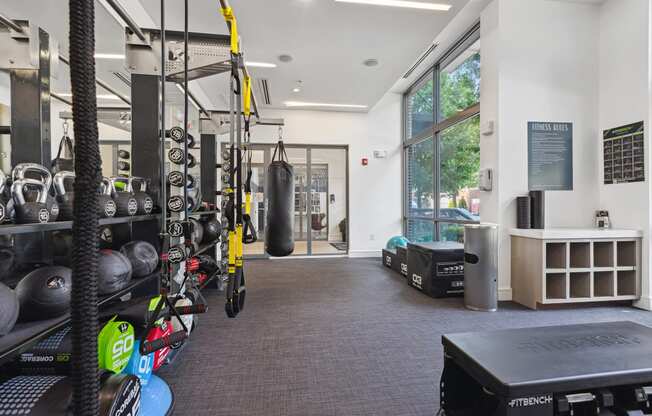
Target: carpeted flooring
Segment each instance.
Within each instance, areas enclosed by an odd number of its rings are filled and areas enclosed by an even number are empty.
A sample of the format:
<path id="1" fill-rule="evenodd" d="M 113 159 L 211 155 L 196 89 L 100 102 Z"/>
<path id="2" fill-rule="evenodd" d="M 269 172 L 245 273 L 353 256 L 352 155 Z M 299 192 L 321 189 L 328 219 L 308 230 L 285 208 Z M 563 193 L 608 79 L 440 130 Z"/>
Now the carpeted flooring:
<path id="1" fill-rule="evenodd" d="M 279 416 L 284 415 L 309 416 L 362 416 L 433 416 L 438 409 L 438 385 L 442 364 L 441 334 L 507 328 L 622 320 L 630 320 L 652 326 L 652 313 L 622 306 L 536 311 L 531 311 L 511 303 L 501 304 L 497 313 L 481 313 L 464 310 L 461 299 L 434 300 L 407 286 L 403 278 L 381 265 L 380 259 L 337 259 L 275 260 L 248 261 L 247 266 L 247 307 L 237 319 L 229 320 L 224 316 L 222 295 L 208 290 L 209 312 L 201 317 L 197 328 L 178 360 L 160 372 L 173 388 L 176 398 L 175 415 Z"/>

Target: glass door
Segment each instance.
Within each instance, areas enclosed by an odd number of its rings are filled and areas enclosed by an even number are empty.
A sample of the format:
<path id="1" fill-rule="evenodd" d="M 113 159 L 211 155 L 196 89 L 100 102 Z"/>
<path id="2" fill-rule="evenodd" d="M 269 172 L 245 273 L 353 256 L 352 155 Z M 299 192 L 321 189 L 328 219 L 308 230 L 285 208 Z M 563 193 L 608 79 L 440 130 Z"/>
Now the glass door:
<path id="1" fill-rule="evenodd" d="M 294 168 L 295 189 L 294 196 L 294 237 L 295 247 L 293 255 L 309 255 L 309 225 L 308 216 L 309 212 L 308 195 L 309 188 L 308 155 L 308 150 L 304 147 L 292 147 L 286 146 L 286 150 L 289 162 Z"/>
<path id="2" fill-rule="evenodd" d="M 321 255 L 326 254 L 346 254 L 348 250 L 348 214 L 347 150 L 343 148 L 322 148 L 316 147 L 310 149 L 310 213 L 311 254 Z"/>

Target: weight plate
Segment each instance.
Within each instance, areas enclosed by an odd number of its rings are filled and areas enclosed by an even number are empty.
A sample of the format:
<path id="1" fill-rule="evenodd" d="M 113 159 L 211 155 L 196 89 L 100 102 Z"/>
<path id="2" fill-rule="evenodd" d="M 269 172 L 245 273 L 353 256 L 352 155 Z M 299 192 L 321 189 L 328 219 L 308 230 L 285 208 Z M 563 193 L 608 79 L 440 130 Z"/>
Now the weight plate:
<path id="1" fill-rule="evenodd" d="M 182 187 L 183 185 L 183 173 L 178 171 L 173 171 L 169 173 L 168 178 L 169 183 L 174 186 L 178 187 Z"/>
<path id="2" fill-rule="evenodd" d="M 168 208 L 173 212 L 178 212 L 176 213 L 183 211 L 184 207 L 183 197 L 179 196 L 172 196 L 168 201 Z"/>
<path id="3" fill-rule="evenodd" d="M 169 130 L 169 135 L 171 139 L 178 143 L 182 142 L 185 135 L 184 129 L 180 127 L 174 127 Z"/>
<path id="4" fill-rule="evenodd" d="M 183 164 L 184 162 L 184 153 L 182 149 L 178 148 L 174 148 L 169 150 L 168 155 L 170 161 L 176 164 Z"/>
<path id="5" fill-rule="evenodd" d="M 172 238 L 173 237 L 178 238 L 183 236 L 184 232 L 184 228 L 182 223 L 179 221 L 173 221 L 168 224 L 168 232 Z"/>
<path id="6" fill-rule="evenodd" d="M 186 259 L 186 255 L 185 250 L 182 246 L 173 246 L 175 247 L 171 247 L 168 251 L 168 261 L 173 264 L 178 264 L 182 262 Z"/>

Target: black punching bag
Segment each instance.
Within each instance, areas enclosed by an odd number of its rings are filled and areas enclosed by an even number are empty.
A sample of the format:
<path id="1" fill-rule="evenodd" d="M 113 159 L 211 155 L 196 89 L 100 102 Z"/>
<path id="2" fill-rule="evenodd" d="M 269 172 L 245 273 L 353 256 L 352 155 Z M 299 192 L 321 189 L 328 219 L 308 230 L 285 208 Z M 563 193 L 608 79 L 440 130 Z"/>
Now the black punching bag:
<path id="1" fill-rule="evenodd" d="M 294 249 L 294 241 L 293 237 L 294 227 L 294 169 L 288 162 L 288 158 L 282 141 L 279 141 L 267 170 L 266 179 L 266 196 L 267 202 L 265 236 L 265 248 L 267 253 L 272 256 L 279 257 L 290 255 Z"/>

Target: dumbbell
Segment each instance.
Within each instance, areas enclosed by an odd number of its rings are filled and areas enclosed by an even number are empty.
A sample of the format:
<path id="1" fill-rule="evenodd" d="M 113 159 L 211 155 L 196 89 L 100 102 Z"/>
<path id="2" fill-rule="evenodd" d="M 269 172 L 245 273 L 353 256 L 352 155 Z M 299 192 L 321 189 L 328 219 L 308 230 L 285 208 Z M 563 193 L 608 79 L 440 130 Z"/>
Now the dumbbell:
<path id="1" fill-rule="evenodd" d="M 112 177 L 110 180 L 112 191 L 112 196 L 116 204 L 116 215 L 120 217 L 125 216 L 135 216 L 138 210 L 138 204 L 134 196 L 129 190 L 128 183 L 129 179 L 125 177 Z M 116 188 L 116 182 L 122 182 L 125 186 L 125 191 L 118 191 Z"/>
<path id="2" fill-rule="evenodd" d="M 102 182 L 100 188 L 100 193 L 98 196 L 98 200 L 99 204 L 98 213 L 102 218 L 106 218 L 115 217 L 117 209 L 116 204 L 111 195 L 113 187 L 111 185 L 110 179 L 106 177 L 102 177 Z"/>
<path id="3" fill-rule="evenodd" d="M 75 177 L 75 173 L 70 171 L 60 171 L 54 175 L 53 181 L 55 193 L 55 197 L 60 209 L 59 214 L 59 220 L 66 221 L 72 220 L 74 216 L 73 214 L 74 202 L 74 192 L 70 191 L 66 191 L 65 184 L 65 179 L 71 179 L 74 181 Z"/>
<path id="4" fill-rule="evenodd" d="M 71 377 L 51 375 L 40 375 L 36 376 L 19 376 L 11 378 L 0 384 L 0 414 L 7 415 L 54 416 L 63 416 L 72 414 L 71 404 L 73 400 L 73 386 Z M 141 397 L 141 386 L 137 377 L 129 374 L 114 374 L 104 370 L 100 375 L 99 404 L 98 416 L 136 415 L 140 407 Z"/>
<path id="5" fill-rule="evenodd" d="M 128 186 L 127 191 L 132 192 L 135 199 L 137 203 L 137 215 L 146 215 L 150 214 L 153 210 L 154 206 L 153 199 L 147 193 L 147 182 L 144 178 L 140 177 L 130 177 L 128 181 Z M 133 185 L 135 181 L 140 184 L 139 190 L 135 191 Z"/>
<path id="6" fill-rule="evenodd" d="M 121 149 L 119 150 L 118 151 L 118 157 L 122 159 L 130 159 L 130 152 L 126 150 Z"/>
<path id="7" fill-rule="evenodd" d="M 186 160 L 183 149 L 179 148 L 173 148 L 168 151 L 168 157 L 171 162 L 178 165 L 183 165 Z M 190 169 L 196 166 L 196 159 L 190 152 L 187 157 L 187 164 Z"/>
<path id="8" fill-rule="evenodd" d="M 187 135 L 183 128 L 179 127 L 174 127 L 166 132 L 166 137 L 170 138 L 177 143 L 183 144 L 183 137 Z M 188 133 L 187 136 L 188 148 L 194 148 L 196 144 L 194 137 Z"/>
<path id="9" fill-rule="evenodd" d="M 13 168 L 12 175 L 12 181 L 29 178 L 26 175 L 30 173 L 35 174 L 39 178 L 35 180 L 45 183 L 46 203 L 49 214 L 49 222 L 53 222 L 57 220 L 59 213 L 59 207 L 54 197 L 50 193 L 52 185 L 52 176 L 49 170 L 43 166 L 35 163 L 20 163 Z M 24 197 L 27 202 L 34 202 L 39 198 L 41 187 L 33 184 L 34 183 L 25 183 L 28 185 L 25 189 Z"/>
<path id="10" fill-rule="evenodd" d="M 183 187 L 183 173 L 178 171 L 172 171 L 168 174 L 167 181 L 168 184 L 177 187 Z M 195 176 L 188 174 L 187 179 L 186 186 L 190 188 L 194 186 L 196 182 Z"/>
<path id="11" fill-rule="evenodd" d="M 128 162 L 124 161 L 119 161 L 117 164 L 118 170 L 122 171 L 126 171 L 129 172 L 130 170 L 130 165 Z"/>
<path id="12" fill-rule="evenodd" d="M 20 224 L 35 223 L 49 223 L 51 218 L 47 205 L 47 198 L 48 194 L 46 184 L 37 180 L 25 178 L 26 179 L 17 179 L 13 181 L 11 189 L 12 198 L 13 198 L 16 222 Z M 27 202 L 25 196 L 25 185 L 30 185 L 38 190 L 36 201 Z"/>

